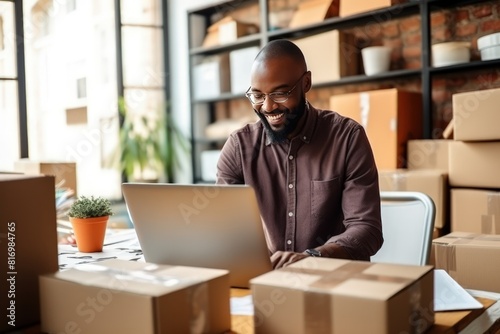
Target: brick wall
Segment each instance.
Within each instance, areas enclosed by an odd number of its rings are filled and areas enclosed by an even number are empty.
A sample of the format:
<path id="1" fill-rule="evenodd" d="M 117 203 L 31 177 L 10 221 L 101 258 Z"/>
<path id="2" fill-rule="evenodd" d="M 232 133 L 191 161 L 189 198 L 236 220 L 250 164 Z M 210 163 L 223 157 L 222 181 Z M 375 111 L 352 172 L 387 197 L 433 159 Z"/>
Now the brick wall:
<path id="1" fill-rule="evenodd" d="M 391 13 L 381 17 L 374 17 L 374 22 L 348 30 L 356 36 L 356 47 L 360 49 L 372 45 L 387 45 L 393 48 L 391 59 L 391 69 L 417 69 L 421 67 L 421 20 L 419 15 L 393 20 L 386 20 Z M 494 32 L 500 31 L 500 6 L 499 1 L 489 1 L 481 4 L 432 12 L 431 21 L 432 44 L 447 41 L 471 41 L 471 60 L 479 60 L 480 56 L 477 50 L 477 39 L 482 36 Z M 452 118 L 451 97 L 454 93 L 490 88 L 500 87 L 500 69 L 491 68 L 480 70 L 468 70 L 461 73 L 433 75 L 433 121 L 432 138 L 440 138 L 443 130 Z M 421 91 L 421 80 L 417 77 L 334 87 L 315 88 L 308 94 L 308 98 L 316 107 L 328 109 L 330 96 L 336 94 L 394 87 L 411 91 Z M 277 26 L 286 27 L 300 0 L 269 0 L 269 5 L 271 26 Z M 220 108 L 243 110 L 249 107 L 244 99 L 225 103 Z M 244 12 L 237 13 L 240 19 L 244 18 L 248 21 L 257 21 L 258 9 L 253 8 Z M 363 69 L 359 68 L 359 73 L 363 73 Z M 358 57 L 362 58 L 359 51 Z"/>

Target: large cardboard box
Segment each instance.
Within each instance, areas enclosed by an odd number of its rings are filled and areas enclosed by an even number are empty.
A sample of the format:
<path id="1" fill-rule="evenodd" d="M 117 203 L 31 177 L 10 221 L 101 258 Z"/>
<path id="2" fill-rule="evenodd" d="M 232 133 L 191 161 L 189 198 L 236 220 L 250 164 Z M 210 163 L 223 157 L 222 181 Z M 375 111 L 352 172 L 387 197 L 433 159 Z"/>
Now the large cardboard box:
<path id="1" fill-rule="evenodd" d="M 358 69 L 359 51 L 354 43 L 354 35 L 336 30 L 332 30 L 327 32 L 308 37 L 297 39 L 293 41 L 303 52 L 307 63 L 308 68 L 312 73 L 312 79 L 315 84 L 334 81 L 346 76 L 358 74 Z"/>
<path id="2" fill-rule="evenodd" d="M 0 252 L 2 268 L 1 278 L 2 294 L 1 298 L 2 320 L 0 324 L 0 332 L 12 331 L 39 323 L 40 319 L 38 275 L 52 272 L 58 270 L 58 259 L 55 200 L 55 182 L 53 176 L 28 176 L 20 174 L 0 174 Z"/>
<path id="3" fill-rule="evenodd" d="M 254 319 L 255 333 L 393 333 L 407 332 L 412 333 L 422 333 L 434 323 L 433 298 L 433 266 L 414 266 L 376 263 L 325 258 L 317 258 L 309 257 L 284 268 L 267 273 L 250 280 L 254 305 Z"/>
<path id="4" fill-rule="evenodd" d="M 414 140 L 409 140 L 407 145 L 408 153 L 407 151 L 408 169 L 412 170 L 427 169 L 436 169 L 441 170 L 447 173 L 448 171 L 449 160 L 448 155 L 450 140 L 440 139 L 418 139 Z"/>
<path id="5" fill-rule="evenodd" d="M 235 41 L 239 38 L 246 35 L 258 33 L 259 29 L 256 25 L 239 21 L 230 16 L 227 16 L 222 19 L 218 21 L 213 24 L 207 29 L 207 33 L 203 41 L 202 46 L 205 47 L 210 47 L 230 43 Z"/>
<path id="6" fill-rule="evenodd" d="M 456 187 L 489 188 L 500 189 L 500 141 L 492 142 L 472 142 L 454 141 L 450 143 L 449 152 L 449 181 L 451 186 Z"/>
<path id="7" fill-rule="evenodd" d="M 362 0 L 344 0 L 340 1 L 339 16 L 343 17 L 356 14 L 359 14 L 374 10 L 392 6 L 392 5 L 406 1 L 404 0 L 374 0 L 370 1 Z"/>
<path id="8" fill-rule="evenodd" d="M 448 178 L 446 173 L 440 170 L 414 170 L 399 169 L 395 170 L 379 170 L 379 186 L 382 191 L 415 191 L 424 193 L 431 197 L 435 205 L 436 212 L 434 228 L 442 228 L 448 226 Z"/>
<path id="9" fill-rule="evenodd" d="M 477 233 L 486 234 L 500 234 L 500 192 L 494 191 L 490 191 L 479 189 L 465 189 L 455 188 L 451 190 L 451 232 L 456 231 Z"/>
<path id="10" fill-rule="evenodd" d="M 327 18 L 334 17 L 338 16 L 339 12 L 339 4 L 340 0 L 302 0 L 299 4 L 289 24 L 289 28 L 293 28 L 300 27 L 306 25 L 320 22 Z"/>
<path id="11" fill-rule="evenodd" d="M 246 92 L 250 85 L 250 73 L 253 62 L 258 53 L 260 49 L 259 47 L 249 47 L 247 48 L 230 51 L 229 55 L 230 59 L 230 78 L 231 92 L 234 94 L 240 94 Z"/>
<path id="12" fill-rule="evenodd" d="M 406 167 L 407 145 L 408 140 L 422 138 L 423 129 L 422 120 L 422 99 L 420 93 L 402 91 L 395 89 L 384 89 L 364 92 L 335 95 L 330 98 L 330 109 L 353 119 L 361 124 L 365 129 L 374 153 L 376 164 L 379 169 L 393 169 Z"/>
<path id="13" fill-rule="evenodd" d="M 68 270 L 40 276 L 41 328 L 42 332 L 55 333 L 77 332 L 86 333 L 203 333 L 222 333 L 231 329 L 229 303 L 230 297 L 229 272 L 224 270 L 177 266 L 156 265 L 148 263 L 120 260 L 106 260 L 98 263 L 81 265 Z"/>
<path id="14" fill-rule="evenodd" d="M 41 174 L 54 176 L 56 185 L 66 188 L 72 189 L 76 196 L 77 189 L 76 163 L 72 162 L 48 161 L 38 161 L 27 159 L 22 159 L 14 162 L 14 171 L 23 173 L 29 175 L 37 175 Z"/>
<path id="15" fill-rule="evenodd" d="M 496 235 L 488 235 L 463 232 L 453 232 L 442 237 L 433 240 L 433 252 L 435 256 L 435 265 L 436 269 L 443 269 L 463 287 L 467 289 L 486 290 L 484 291 L 500 292 L 500 268 L 497 264 L 497 261 L 500 257 L 500 236 Z"/>
<path id="16" fill-rule="evenodd" d="M 230 91 L 230 74 L 229 53 L 222 53 L 220 54 L 205 58 L 203 62 L 194 66 L 193 75 L 193 94 L 196 99 L 208 99 L 218 97 L 223 93 L 226 93 Z"/>
<path id="17" fill-rule="evenodd" d="M 471 141 L 479 141 L 500 140 L 500 114 L 498 111 L 500 104 L 500 88 L 453 94 L 452 98 L 453 108 L 453 116 L 454 140 Z"/>

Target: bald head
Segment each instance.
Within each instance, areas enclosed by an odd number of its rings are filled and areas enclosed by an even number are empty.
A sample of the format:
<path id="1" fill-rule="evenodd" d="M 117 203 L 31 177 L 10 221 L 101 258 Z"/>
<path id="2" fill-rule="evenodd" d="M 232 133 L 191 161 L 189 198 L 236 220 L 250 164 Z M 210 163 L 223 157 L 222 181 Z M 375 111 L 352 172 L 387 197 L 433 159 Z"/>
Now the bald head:
<path id="1" fill-rule="evenodd" d="M 255 62 L 266 62 L 276 60 L 280 60 L 287 59 L 292 61 L 296 67 L 300 68 L 302 72 L 307 70 L 307 68 L 304 56 L 301 50 L 295 44 L 288 40 L 280 39 L 269 42 L 258 54 L 255 59 Z"/>

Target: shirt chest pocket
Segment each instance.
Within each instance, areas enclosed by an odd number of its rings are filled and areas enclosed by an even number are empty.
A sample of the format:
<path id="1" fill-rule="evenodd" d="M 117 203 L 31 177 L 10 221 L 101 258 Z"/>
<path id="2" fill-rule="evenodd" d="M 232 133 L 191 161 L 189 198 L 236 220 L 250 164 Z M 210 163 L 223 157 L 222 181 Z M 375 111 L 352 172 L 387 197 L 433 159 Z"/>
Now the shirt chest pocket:
<path id="1" fill-rule="evenodd" d="M 317 181 L 311 181 L 311 216 L 316 219 L 334 218 L 338 213 L 340 206 L 341 190 L 339 178 L 334 178 L 336 179 Z"/>

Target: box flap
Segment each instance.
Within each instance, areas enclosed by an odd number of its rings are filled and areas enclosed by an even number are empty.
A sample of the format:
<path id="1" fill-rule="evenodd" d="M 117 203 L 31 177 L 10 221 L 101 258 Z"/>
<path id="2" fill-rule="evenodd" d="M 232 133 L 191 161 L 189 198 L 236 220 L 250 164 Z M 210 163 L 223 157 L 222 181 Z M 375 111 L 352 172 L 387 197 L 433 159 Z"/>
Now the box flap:
<path id="1" fill-rule="evenodd" d="M 97 263 L 89 263 L 75 266 L 74 268 L 52 274 L 55 278 L 81 284 L 152 296 L 159 296 L 179 290 L 211 280 L 224 275 L 230 275 L 227 270 L 178 266 L 157 265 L 149 263 L 120 260 L 108 260 Z"/>

